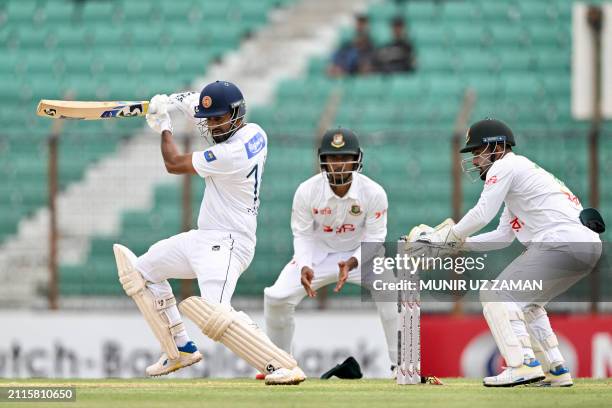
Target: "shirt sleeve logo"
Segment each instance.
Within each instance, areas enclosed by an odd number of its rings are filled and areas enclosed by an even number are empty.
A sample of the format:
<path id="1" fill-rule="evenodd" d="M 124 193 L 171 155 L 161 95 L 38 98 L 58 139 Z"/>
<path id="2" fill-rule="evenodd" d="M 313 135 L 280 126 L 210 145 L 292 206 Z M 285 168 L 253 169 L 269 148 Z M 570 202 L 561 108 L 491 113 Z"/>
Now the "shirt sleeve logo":
<path id="1" fill-rule="evenodd" d="M 206 150 L 208 151 L 204 151 L 204 157 L 207 162 L 209 162 L 209 163 L 214 161 L 217 160 L 216 156 L 214 154 L 211 150 Z"/>
<path id="2" fill-rule="evenodd" d="M 253 157 L 263 150 L 266 145 L 266 141 L 261 133 L 256 133 L 245 145 L 246 152 L 249 159 Z"/>
<path id="3" fill-rule="evenodd" d="M 516 217 L 510 221 L 511 228 L 515 231 L 513 232 L 519 232 L 522 228 L 524 225 L 524 223 L 517 218 L 519 217 Z"/>
<path id="4" fill-rule="evenodd" d="M 495 184 L 498 180 L 496 176 L 491 176 L 485 183 L 485 185 L 491 185 Z"/>

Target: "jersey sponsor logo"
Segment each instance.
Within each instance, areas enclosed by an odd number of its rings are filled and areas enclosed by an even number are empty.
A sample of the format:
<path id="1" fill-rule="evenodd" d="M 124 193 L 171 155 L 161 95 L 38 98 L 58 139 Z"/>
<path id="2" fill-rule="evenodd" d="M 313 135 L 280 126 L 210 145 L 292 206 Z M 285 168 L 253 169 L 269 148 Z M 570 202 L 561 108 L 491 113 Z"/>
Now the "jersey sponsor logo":
<path id="1" fill-rule="evenodd" d="M 496 176 L 493 176 L 486 180 L 485 185 L 491 185 L 495 184 L 498 180 Z"/>
<path id="2" fill-rule="evenodd" d="M 207 162 L 209 162 L 209 163 L 214 161 L 217 160 L 216 156 L 214 154 L 211 150 L 206 150 L 208 151 L 204 151 L 204 157 Z"/>
<path id="3" fill-rule="evenodd" d="M 577 206 L 580 205 L 580 201 L 578 197 L 572 194 L 569 190 L 563 189 L 562 188 L 562 192 L 568 199 L 570 201 Z"/>
<path id="4" fill-rule="evenodd" d="M 319 208 L 321 209 L 315 208 L 313 208 L 313 214 L 316 215 L 320 214 L 323 215 L 331 215 L 332 213 L 332 211 L 330 207 L 326 207 L 324 208 Z"/>
<path id="5" fill-rule="evenodd" d="M 376 211 L 375 214 L 375 219 L 379 219 L 384 215 L 387 213 L 387 209 L 385 209 L 381 211 Z"/>
<path id="6" fill-rule="evenodd" d="M 253 157 L 263 150 L 266 145 L 266 141 L 261 133 L 256 133 L 245 145 L 246 152 L 249 159 Z"/>
<path id="7" fill-rule="evenodd" d="M 352 205 L 349 211 L 350 214 L 354 216 L 357 216 L 361 214 L 362 212 L 361 207 L 357 204 L 353 204 L 355 205 Z"/>
<path id="8" fill-rule="evenodd" d="M 516 232 L 520 231 L 524 225 L 518 218 L 519 217 L 516 217 L 510 221 L 511 228 Z"/>
<path id="9" fill-rule="evenodd" d="M 323 225 L 323 232 L 330 233 L 335 231 L 336 234 L 342 234 L 346 232 L 351 232 L 355 231 L 355 226 L 352 224 L 343 224 L 334 230 L 334 228 L 330 226 L 326 225 Z"/>

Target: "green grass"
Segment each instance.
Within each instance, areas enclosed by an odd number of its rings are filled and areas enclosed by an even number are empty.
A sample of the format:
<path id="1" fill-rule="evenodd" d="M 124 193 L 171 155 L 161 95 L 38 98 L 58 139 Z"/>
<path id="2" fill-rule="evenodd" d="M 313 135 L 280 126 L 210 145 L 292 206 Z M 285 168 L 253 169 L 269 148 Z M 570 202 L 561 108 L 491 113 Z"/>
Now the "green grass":
<path id="1" fill-rule="evenodd" d="M 6 380 L 0 380 L 0 386 L 63 386 L 74 385 L 77 390 L 77 403 L 48 403 L 44 406 L 54 407 L 161 407 L 165 408 L 184 407 L 304 407 L 308 408 L 321 407 L 377 408 L 406 407 L 467 407 L 471 408 L 490 407 L 556 407 L 609 407 L 612 400 L 612 380 L 593 380 L 581 379 L 571 388 L 534 388 L 522 387 L 493 389 L 483 387 L 479 380 L 444 379 L 445 386 L 427 385 L 399 386 L 390 380 L 332 380 L 326 381 L 311 379 L 297 386 L 265 386 L 262 381 L 243 379 L 216 379 L 180 380 L 170 379 L 53 380 Z M 15 406 L 43 406 L 37 403 L 9 404 L 0 402 L 0 408 Z"/>

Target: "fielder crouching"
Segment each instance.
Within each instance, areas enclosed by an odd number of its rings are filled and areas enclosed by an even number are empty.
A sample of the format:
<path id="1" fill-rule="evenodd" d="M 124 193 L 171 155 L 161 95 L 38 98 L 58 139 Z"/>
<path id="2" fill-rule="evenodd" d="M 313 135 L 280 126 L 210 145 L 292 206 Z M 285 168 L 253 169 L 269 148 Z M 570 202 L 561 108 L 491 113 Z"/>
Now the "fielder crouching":
<path id="1" fill-rule="evenodd" d="M 448 248 L 474 250 L 502 249 L 509 246 L 516 238 L 526 247 L 526 251 L 507 266 L 497 280 L 518 281 L 539 277 L 554 284 L 547 285 L 531 300 L 520 293 L 501 292 L 494 295 L 481 291 L 484 316 L 507 367 L 498 375 L 484 378 L 484 386 L 501 387 L 532 383 L 544 386 L 571 386 L 573 381 L 546 312 L 543 306 L 592 271 L 601 256 L 602 245 L 597 232 L 603 232 L 603 221 L 594 209 L 584 211 L 578 199 L 560 180 L 525 157 L 514 153 L 515 139 L 511 129 L 500 120 L 486 119 L 474 124 L 469 128 L 462 153 L 471 153 L 471 157 L 463 161 L 463 170 L 469 174 L 477 174 L 484 183 L 484 188 L 477 204 L 455 226 L 450 226 L 443 235 L 432 233 L 428 241 L 444 243 Z M 472 235 L 487 225 L 496 215 L 502 204 L 505 204 L 497 229 L 487 233 Z"/>
<path id="2" fill-rule="evenodd" d="M 387 197 L 383 188 L 371 179 L 361 174 L 363 154 L 357 137 L 353 131 L 343 128 L 329 129 L 324 135 L 318 152 L 321 172 L 302 183 L 295 193 L 292 208 L 291 224 L 294 240 L 294 257 L 283 269 L 273 286 L 266 288 L 264 292 L 264 311 L 267 333 L 273 342 L 287 352 L 291 351 L 295 325 L 294 314 L 295 308 L 305 296 L 315 297 L 317 289 L 336 282 L 335 291 L 339 292 L 346 282 L 361 285 L 361 242 L 384 242 L 387 231 Z M 394 302 L 376 302 L 387 343 L 391 362 L 397 362 L 397 311 Z"/>
<path id="3" fill-rule="evenodd" d="M 203 178 L 206 186 L 198 220 L 198 228 L 155 243 L 143 256 L 137 257 L 126 247 L 115 243 L 114 248 L 120 280 L 127 295 L 133 298 L 159 342 L 163 351 L 159 360 L 145 369 L 148 376 L 164 375 L 200 361 L 202 356 L 186 331 L 180 313 L 185 314 L 210 338 L 223 344 L 259 371 L 266 374 L 266 384 L 297 384 L 305 380 L 305 376 L 291 355 L 275 346 L 245 313 L 232 310 L 230 301 L 241 273 L 249 266 L 254 254 L 260 188 L 267 152 L 267 135 L 260 126 L 244 121 L 246 109 L 242 93 L 234 84 L 224 81 L 216 81 L 204 87 L 200 94 L 191 92 L 169 95 L 156 95 L 151 101 L 147 121 L 150 127 L 161 134 L 161 150 L 167 170 L 174 174 L 196 174 Z M 172 125 L 168 110 L 179 110 L 192 119 L 210 145 L 207 150 L 180 155 L 172 137 Z M 167 279 L 194 279 L 198 280 L 201 297 L 195 296 L 185 299 L 178 307 Z"/>

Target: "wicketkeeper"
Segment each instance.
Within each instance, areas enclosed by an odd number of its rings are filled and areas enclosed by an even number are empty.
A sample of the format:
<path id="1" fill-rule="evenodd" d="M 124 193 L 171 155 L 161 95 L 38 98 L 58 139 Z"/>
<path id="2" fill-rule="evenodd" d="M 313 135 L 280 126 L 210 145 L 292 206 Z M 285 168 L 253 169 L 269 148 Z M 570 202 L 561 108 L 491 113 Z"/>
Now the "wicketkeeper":
<path id="1" fill-rule="evenodd" d="M 509 265 L 496 279 L 510 281 L 528 280 L 537 277 L 556 284 L 546 285 L 535 301 L 530 301 L 508 291 L 493 297 L 481 290 L 484 315 L 497 345 L 508 366 L 499 375 L 484 378 L 484 385 L 495 387 L 534 383 L 546 386 L 571 386 L 573 381 L 544 307 L 546 303 L 565 291 L 592 270 L 600 258 L 602 247 L 598 233 L 603 232 L 604 226 L 600 216 L 595 209 L 584 210 L 578 198 L 559 180 L 527 158 L 514 153 L 515 139 L 512 130 L 500 120 L 486 119 L 472 125 L 467 132 L 465 147 L 461 149 L 461 153 L 471 153 L 471 157 L 462 161 L 464 171 L 470 175 L 477 175 L 485 183 L 479 201 L 456 225 L 446 225 L 442 230 L 429 233 L 423 238 L 433 243 L 440 243 L 449 250 L 463 249 L 468 250 L 499 249 L 509 246 L 516 238 L 526 247 L 526 251 Z M 488 233 L 472 235 L 488 224 L 496 215 L 503 203 L 504 207 L 497 229 Z M 536 357 L 536 352 L 546 368 L 546 373 Z"/>

